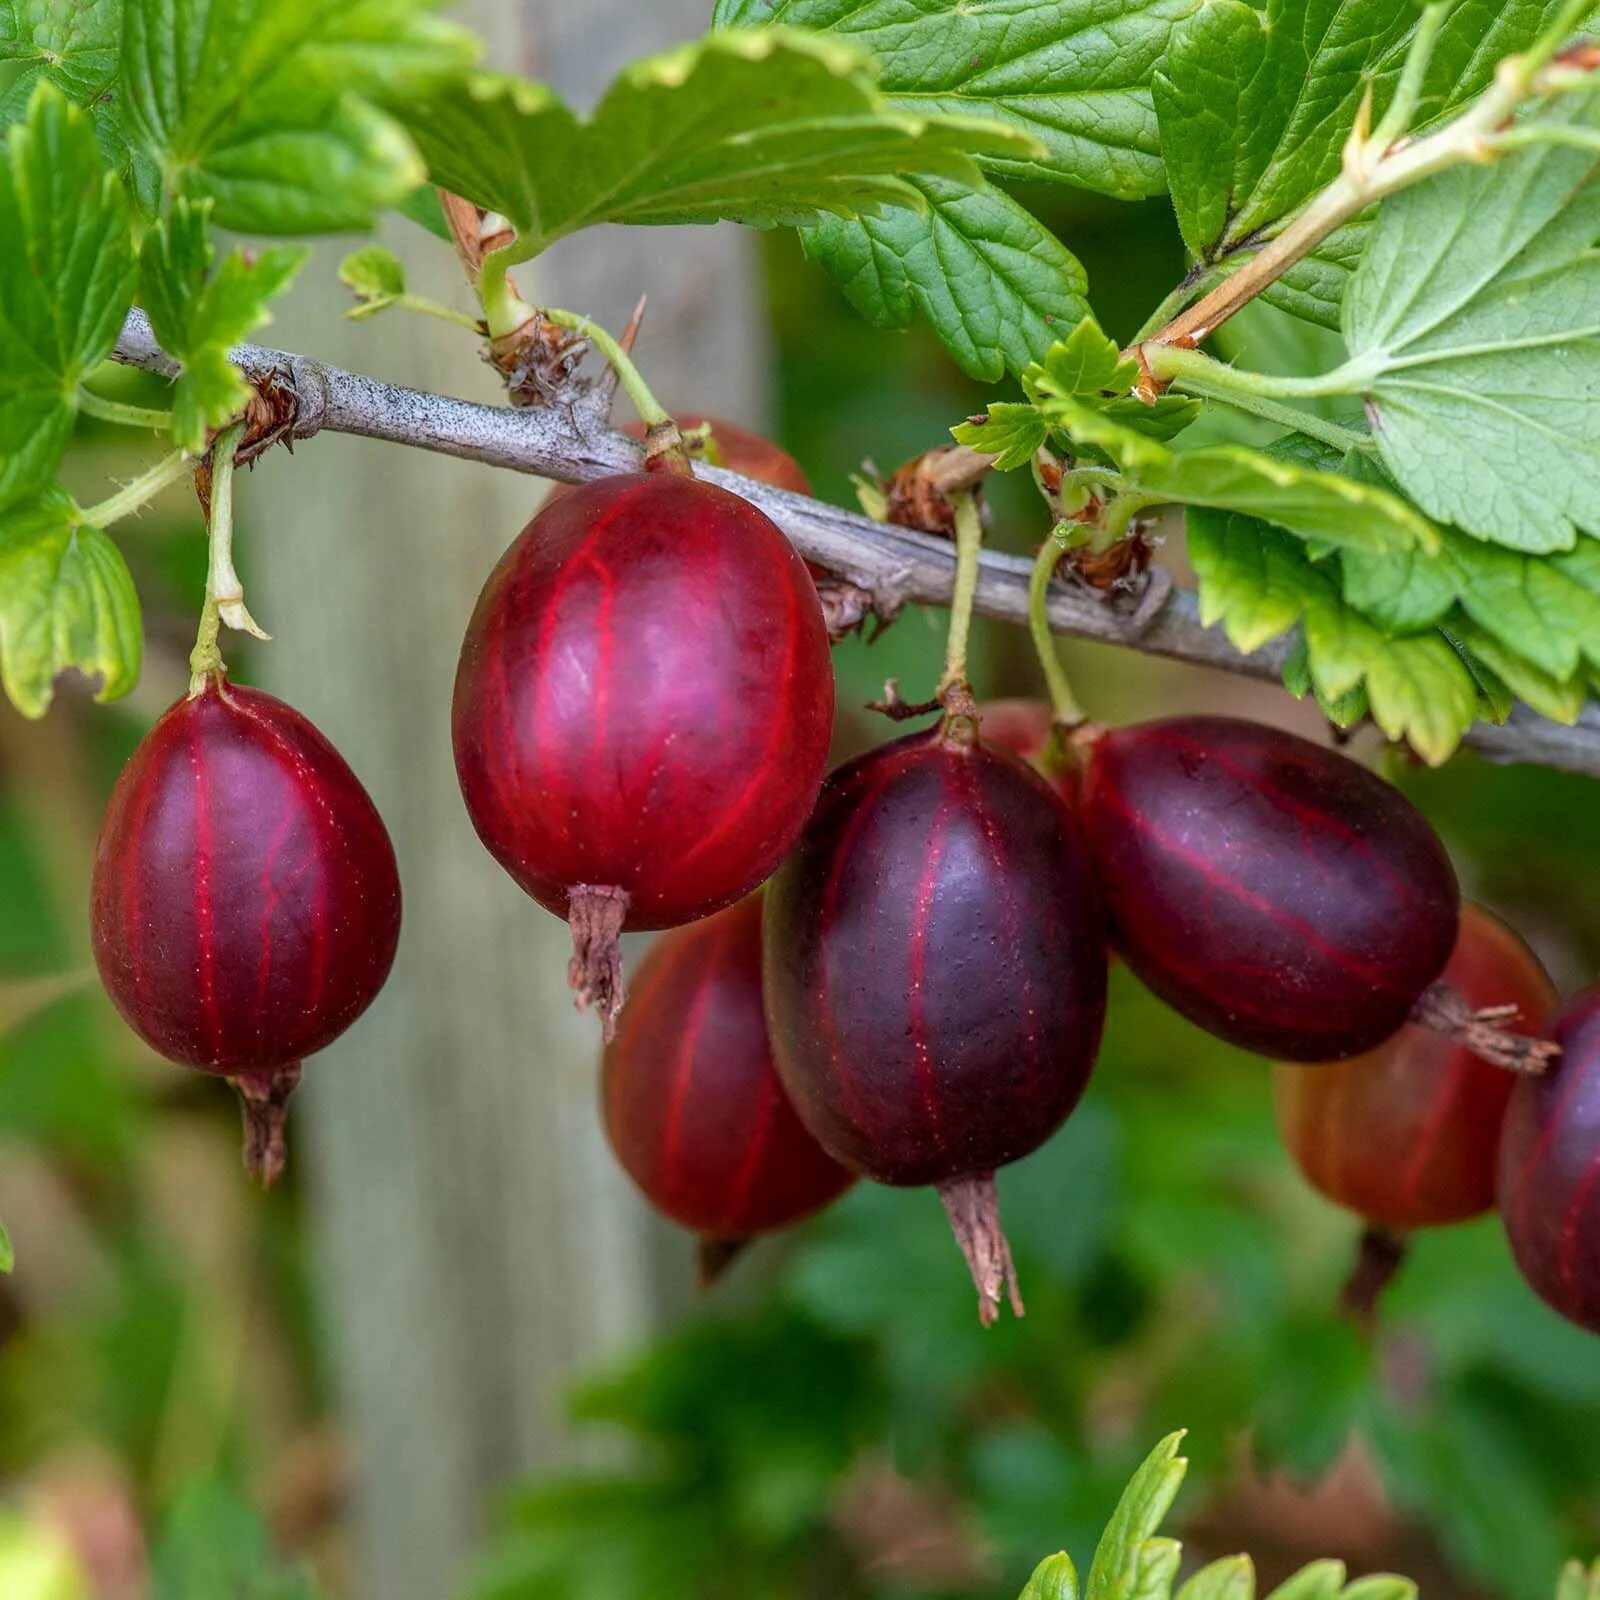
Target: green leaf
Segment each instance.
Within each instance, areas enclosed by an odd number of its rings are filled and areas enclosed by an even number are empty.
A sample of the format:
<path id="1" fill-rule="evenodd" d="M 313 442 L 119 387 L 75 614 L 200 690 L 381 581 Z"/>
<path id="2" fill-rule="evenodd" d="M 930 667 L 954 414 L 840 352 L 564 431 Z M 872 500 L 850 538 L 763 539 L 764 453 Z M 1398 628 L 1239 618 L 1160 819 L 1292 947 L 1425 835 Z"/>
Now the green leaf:
<path id="1" fill-rule="evenodd" d="M 1192 1575 L 1178 1592 L 1177 1600 L 1252 1600 L 1255 1586 L 1254 1568 L 1250 1557 L 1242 1554 L 1217 1560 Z"/>
<path id="2" fill-rule="evenodd" d="M 1336 1600 L 1344 1586 L 1346 1568 L 1342 1561 L 1326 1559 L 1309 1563 L 1273 1589 L 1265 1600 Z"/>
<path id="3" fill-rule="evenodd" d="M 232 346 L 271 320 L 266 303 L 287 288 L 309 253 L 302 247 L 275 247 L 250 256 L 234 250 L 212 274 L 211 202 L 193 204 L 183 198 L 146 235 L 140 257 L 139 295 L 163 348 L 181 364 L 172 401 L 173 435 L 180 447 L 196 453 L 204 447 L 207 431 L 222 425 L 242 409 L 252 391 L 227 355 Z"/>
<path id="4" fill-rule="evenodd" d="M 56 85 L 74 102 L 87 107 L 98 100 L 116 79 L 122 20 L 122 0 L 0 0 L 0 61 L 23 62 L 25 70 L 11 86 L 0 104 L 15 104 L 19 112 L 41 76 Z M 0 109 L 0 122 L 11 120 Z"/>
<path id="5" fill-rule="evenodd" d="M 441 240 L 450 243 L 452 236 L 437 190 L 433 185 L 425 183 L 419 186 L 396 205 L 397 211 Z"/>
<path id="6" fill-rule="evenodd" d="M 188 1485 L 179 1495 L 163 1529 L 152 1560 L 153 1600 L 296 1600 L 316 1600 L 317 1588 L 308 1575 L 280 1565 L 273 1555 L 265 1519 L 231 1490 L 215 1483 L 199 1482 Z"/>
<path id="7" fill-rule="evenodd" d="M 129 692 L 138 679 L 142 656 L 142 631 L 138 601 L 129 571 L 118 549 L 102 531 L 83 525 L 68 495 L 54 488 L 31 503 L 0 513 L 0 681 L 13 704 L 28 717 L 42 717 L 52 699 L 55 676 L 70 668 L 104 679 L 97 698 L 106 702 Z"/>
<path id="8" fill-rule="evenodd" d="M 1127 199 L 1158 193 L 1165 187 L 1149 79 L 1176 22 L 1200 10 L 1203 0 L 1058 0 L 1046 5 L 1017 4 L 1015 0 L 857 0 L 717 0 L 713 25 L 749 27 L 772 23 L 817 30 L 870 52 L 881 63 L 883 91 L 898 108 L 918 114 L 981 112 L 1029 135 L 1043 148 L 1033 153 L 989 152 L 982 161 L 989 171 L 1016 177 L 1066 182 Z"/>
<path id="9" fill-rule="evenodd" d="M 994 455 L 992 469 L 1004 472 L 1028 465 L 1038 449 L 1046 443 L 1049 433 L 1048 424 L 1033 405 L 1005 402 L 989 404 L 987 417 L 971 419 L 951 429 L 952 436 L 961 444 L 981 453 Z"/>
<path id="10" fill-rule="evenodd" d="M 1344 560 L 1344 598 L 1390 632 L 1412 631 L 1439 622 L 1457 601 L 1478 624 L 1542 672 L 1559 680 L 1573 677 L 1585 659 L 1600 667 L 1600 541 L 1584 538 L 1571 553 L 1555 557 L 1529 556 L 1477 543 L 1451 531 L 1436 556 L 1413 552 L 1373 555 L 1347 551 Z"/>
<path id="11" fill-rule="evenodd" d="M 1085 1600 L 1141 1600 L 1150 1595 L 1162 1574 L 1176 1571 L 1178 1552 L 1174 1541 L 1155 1537 L 1182 1483 L 1188 1463 L 1178 1452 L 1184 1435 L 1180 1432 L 1169 1435 L 1151 1452 L 1127 1486 L 1096 1548 L 1085 1591 Z"/>
<path id="12" fill-rule="evenodd" d="M 25 121 L 9 130 L 0 157 L 0 377 L 0 510 L 39 493 L 48 483 L 72 433 L 78 383 L 110 353 L 132 298 L 134 266 L 128 210 L 123 190 L 104 166 L 88 115 L 47 82 L 39 82 L 31 96 Z"/>
<path id="13" fill-rule="evenodd" d="M 903 328 L 922 315 L 968 374 L 993 383 L 1007 370 L 1018 375 L 1049 348 L 1060 328 L 1074 325 L 1088 312 L 1086 277 L 1076 258 L 1025 209 L 996 188 L 944 178 L 917 177 L 907 180 L 926 202 L 922 211 L 899 207 L 855 219 L 830 219 L 801 233 L 806 254 L 828 270 L 853 306 L 876 327 Z"/>
<path id="14" fill-rule="evenodd" d="M 1586 1567 L 1581 1561 L 1573 1560 L 1568 1562 L 1559 1576 L 1555 1600 L 1600 1600 L 1600 1558 Z"/>
<path id="15" fill-rule="evenodd" d="M 1199 510 L 1188 516 L 1188 552 L 1200 581 L 1200 616 L 1206 627 L 1220 622 L 1234 646 L 1249 654 L 1299 622 L 1304 630 L 1305 661 L 1286 676 L 1291 689 L 1308 682 L 1329 714 L 1341 722 L 1354 716 L 1356 703 L 1346 698 L 1364 691 L 1373 719 L 1390 739 L 1405 739 L 1432 765 L 1446 760 L 1476 716 L 1478 697 L 1473 677 L 1443 634 L 1435 630 L 1392 639 L 1345 602 L 1332 568 L 1312 562 L 1305 549 L 1285 534 L 1253 518 Z"/>
<path id="16" fill-rule="evenodd" d="M 1138 364 L 1130 358 L 1124 359 L 1115 341 L 1111 340 L 1091 317 L 1085 316 L 1066 338 L 1052 346 L 1043 359 L 1026 374 L 1024 387 L 1037 404 L 1054 399 L 1094 399 L 1106 390 L 1125 395 L 1139 378 Z"/>
<path id="17" fill-rule="evenodd" d="M 1591 423 L 1600 399 L 1600 253 L 1590 248 L 1600 229 L 1600 186 L 1593 182 L 1593 152 L 1541 143 L 1493 165 L 1454 168 L 1385 202 L 1344 306 L 1350 364 L 1340 374 L 1343 390 L 1365 397 L 1382 457 L 1398 482 L 1427 512 L 1484 540 L 1531 552 L 1570 550 L 1580 530 L 1600 532 L 1600 442 Z M 1574 97 L 1542 117 L 1600 132 L 1600 100 Z"/>
<path id="18" fill-rule="evenodd" d="M 1537 711 L 1555 721 L 1569 725 L 1576 721 L 1587 697 L 1586 684 L 1581 676 L 1561 678 L 1540 668 L 1514 647 L 1509 647 L 1495 633 L 1458 614 L 1450 619 L 1446 631 L 1502 682 L 1510 691 Z"/>
<path id="19" fill-rule="evenodd" d="M 1417 1587 L 1414 1581 L 1394 1574 L 1380 1573 L 1365 1576 L 1350 1583 L 1343 1592 L 1342 1600 L 1416 1600 Z"/>
<path id="20" fill-rule="evenodd" d="M 1078 1600 L 1079 1589 L 1076 1569 L 1070 1557 L 1063 1551 L 1040 1561 L 1021 1592 L 1018 1600 Z M 1558 1595 L 1557 1600 L 1566 1600 Z"/>
<path id="21" fill-rule="evenodd" d="M 409 196 L 425 175 L 416 149 L 385 107 L 409 103 L 459 74 L 477 54 L 473 36 L 433 16 L 437 0 L 358 0 L 333 6 L 318 0 L 126 0 L 122 84 L 130 142 L 152 163 L 172 196 L 215 200 L 218 225 L 262 233 L 298 233 L 369 227 L 379 212 Z"/>
<path id="22" fill-rule="evenodd" d="M 1218 0 L 1179 25 L 1154 79 L 1154 98 L 1175 206 L 1190 251 L 1203 260 L 1215 260 L 1280 220 L 1337 176 L 1343 146 L 1370 83 L 1376 117 L 1391 98 L 1417 24 L 1417 7 L 1409 0 L 1268 0 L 1264 14 L 1238 0 Z M 1446 18 L 1424 77 L 1421 127 L 1446 115 L 1487 87 L 1497 61 L 1531 42 L 1559 8 L 1556 0 L 1462 0 Z"/>
<path id="23" fill-rule="evenodd" d="M 391 252 L 379 246 L 367 246 L 348 255 L 341 262 L 338 273 L 340 281 L 355 293 L 361 303 L 344 313 L 351 320 L 360 320 L 376 314 L 397 303 L 406 292 L 406 277 L 403 265 Z"/>
<path id="24" fill-rule="evenodd" d="M 481 74 L 405 113 L 436 183 L 506 217 L 517 230 L 519 258 L 535 254 L 556 239 L 596 223 L 669 224 L 733 220 L 758 225 L 815 225 L 828 215 L 853 217 L 889 204 L 923 209 L 927 201 L 905 175 L 913 172 L 979 185 L 976 153 L 1028 153 L 1032 140 L 992 120 L 915 114 L 890 108 L 873 84 L 871 58 L 836 40 L 777 29 L 721 33 L 634 63 L 622 71 L 588 121 L 582 121 L 550 89 Z"/>
<path id="25" fill-rule="evenodd" d="M 14 1270 L 15 1258 L 14 1251 L 10 1237 L 4 1225 L 0 1222 L 0 1274 L 9 1275 Z M 1076 1600 L 1074 1595 L 1071 1600 Z"/>
<path id="26" fill-rule="evenodd" d="M 1503 726 L 1515 707 L 1516 697 L 1510 687 L 1447 626 L 1442 626 L 1439 631 L 1461 659 L 1474 683 L 1478 699 L 1478 719 Z"/>
<path id="27" fill-rule="evenodd" d="M 1171 502 L 1248 513 L 1274 522 L 1305 538 L 1348 548 L 1374 550 L 1438 545 L 1438 531 L 1399 497 L 1381 487 L 1243 446 L 1217 445 L 1176 453 L 1077 400 L 1047 398 L 1040 403 L 1045 415 L 1077 442 L 1100 449 L 1122 469 L 1127 487 Z"/>

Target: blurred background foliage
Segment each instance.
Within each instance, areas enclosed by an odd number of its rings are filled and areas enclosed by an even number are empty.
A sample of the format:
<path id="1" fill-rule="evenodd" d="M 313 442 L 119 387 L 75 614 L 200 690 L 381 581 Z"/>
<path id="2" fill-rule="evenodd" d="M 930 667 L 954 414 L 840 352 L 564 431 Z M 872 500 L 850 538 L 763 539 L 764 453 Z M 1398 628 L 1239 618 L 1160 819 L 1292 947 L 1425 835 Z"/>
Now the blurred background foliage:
<path id="1" fill-rule="evenodd" d="M 1270 1581 L 1313 1554 L 1412 1573 L 1432 1595 L 1547 1596 L 1561 1559 L 1600 1549 L 1600 1346 L 1548 1313 L 1518 1281 L 1492 1219 L 1419 1239 L 1370 1345 L 1332 1311 L 1358 1226 L 1306 1190 L 1276 1140 L 1268 1069 L 1182 1024 L 1118 971 L 1107 1043 L 1090 1096 L 1057 1139 L 1000 1179 L 1029 1314 L 984 1333 L 936 1199 L 864 1186 L 794 1237 L 755 1247 L 685 1320 L 617 1369 L 581 1379 L 571 1405 L 600 1465 L 513 1489 L 464 1588 L 476 1600 L 881 1600 L 1014 1594 L 1043 1553 L 1064 1546 L 1083 1564 L 1122 1483 L 1157 1436 L 1184 1425 L 1194 1466 L 1181 1530 L 1197 1560 L 1248 1547 Z M 161 704 L 153 687 L 110 709 L 69 687 L 42 725 L 0 708 L 0 1205 L 19 1263 L 0 1285 L 0 1590 L 7 1599 L 299 1600 L 348 1587 L 340 1518 L 346 1463 L 324 1385 L 295 1182 L 264 1198 L 241 1183 L 228 1097 L 151 1057 L 114 1018 L 93 981 L 83 912 L 98 815 L 117 769 Z M 889 471 L 981 402 L 931 338 L 867 330 L 784 234 L 765 242 L 775 334 L 778 434 L 828 498 L 849 502 L 863 456 Z M 1532 939 L 1564 989 L 1600 971 L 1600 808 L 1582 780 L 1460 758 L 1442 772 L 1395 771 L 1450 842 L 1466 886 Z M 1125 334 L 1182 269 L 1166 207 L 1125 208 L 1054 190 L 1026 197 L 1085 260 L 1107 330 Z M 1104 719 L 1224 706 L 1321 733 L 1319 719 L 1278 691 L 1111 651 L 1066 647 L 1082 697 Z M 127 542 L 151 627 L 152 683 L 173 683 L 200 600 L 205 556 L 197 510 L 180 494 L 160 503 Z M 908 614 L 877 641 L 839 649 L 845 747 L 892 735 L 857 708 L 894 675 L 920 695 L 936 676 L 943 617 Z M 980 689 L 1025 695 L 1037 684 L 1024 633 L 983 625 L 975 643 Z M 1044 530 L 1015 479 L 994 489 L 994 542 L 1026 551 Z M 85 484 L 128 473 L 116 431 L 86 419 L 72 467 Z M 1240 335 L 1293 368 L 1299 333 L 1259 317 Z M 154 400 L 148 379 L 122 373 L 119 398 Z"/>

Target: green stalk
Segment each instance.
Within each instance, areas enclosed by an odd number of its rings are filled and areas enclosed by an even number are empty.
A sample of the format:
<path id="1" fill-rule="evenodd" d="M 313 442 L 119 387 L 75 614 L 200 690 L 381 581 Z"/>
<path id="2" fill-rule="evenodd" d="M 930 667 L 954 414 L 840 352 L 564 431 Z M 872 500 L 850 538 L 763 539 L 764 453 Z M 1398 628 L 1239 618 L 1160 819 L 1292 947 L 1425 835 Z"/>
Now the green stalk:
<path id="1" fill-rule="evenodd" d="M 622 385 L 648 429 L 671 422 L 671 418 L 656 400 L 633 361 L 617 340 L 587 318 L 565 310 L 546 308 L 541 313 L 546 321 L 576 332 L 595 346 L 615 370 Z"/>
<path id="2" fill-rule="evenodd" d="M 1052 705 L 1055 724 L 1067 728 L 1076 727 L 1086 719 L 1073 692 L 1061 661 L 1054 637 L 1049 627 L 1047 613 L 1048 589 L 1056 568 L 1066 551 L 1066 547 L 1053 532 L 1042 545 L 1032 570 L 1029 591 L 1029 628 Z"/>
<path id="3" fill-rule="evenodd" d="M 976 497 L 970 492 L 958 492 L 952 496 L 955 512 L 955 531 L 957 551 L 957 567 L 952 597 L 944 672 L 939 687 L 940 699 L 953 687 L 967 685 L 967 655 L 971 620 L 980 567 L 979 563 L 982 541 L 981 515 Z"/>
<path id="4" fill-rule="evenodd" d="M 166 488 L 193 472 L 194 462 L 180 449 L 168 455 L 117 493 L 81 512 L 83 523 L 102 529 L 139 510 Z"/>
<path id="5" fill-rule="evenodd" d="M 171 432 L 172 414 L 166 410 L 139 406 L 113 400 L 98 395 L 81 387 L 77 397 L 79 408 L 84 414 L 125 426 L 144 428 L 162 432 Z"/>
<path id="6" fill-rule="evenodd" d="M 244 608 L 242 592 L 232 561 L 232 493 L 235 452 L 248 424 L 239 421 L 217 438 L 212 451 L 213 475 L 208 533 L 209 551 L 207 588 L 195 644 L 190 657 L 191 675 L 190 698 L 202 693 L 208 680 L 221 676 L 226 670 L 219 643 L 224 604 L 236 606 L 244 621 L 229 620 L 231 626 L 244 626 L 263 638 Z"/>
<path id="7" fill-rule="evenodd" d="M 1219 401 L 1314 437 L 1342 452 L 1369 452 L 1375 447 L 1369 434 L 1323 418 L 1296 406 L 1280 403 L 1285 400 L 1318 398 L 1358 393 L 1362 374 L 1356 363 L 1347 363 L 1331 372 L 1313 377 L 1287 377 L 1253 372 L 1222 363 L 1196 350 L 1164 344 L 1146 344 L 1144 350 L 1151 372 L 1186 392 Z"/>

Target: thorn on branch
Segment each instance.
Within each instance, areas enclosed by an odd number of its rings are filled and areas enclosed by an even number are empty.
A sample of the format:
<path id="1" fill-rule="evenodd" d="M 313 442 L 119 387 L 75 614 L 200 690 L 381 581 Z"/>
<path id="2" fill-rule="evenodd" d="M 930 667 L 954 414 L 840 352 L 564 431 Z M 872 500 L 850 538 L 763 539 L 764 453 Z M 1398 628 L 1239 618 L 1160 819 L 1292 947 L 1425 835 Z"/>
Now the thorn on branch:
<path id="1" fill-rule="evenodd" d="M 620 374 L 614 366 L 608 363 L 596 386 L 596 397 L 602 416 L 609 416 L 620 380 Z M 631 355 L 641 327 L 647 304 L 647 294 L 641 294 L 626 326 L 617 341 L 625 354 Z"/>
<path id="2" fill-rule="evenodd" d="M 938 696 L 922 702 L 909 702 L 904 700 L 900 693 L 898 679 L 892 677 L 886 681 L 883 699 L 866 703 L 865 710 L 876 712 L 895 722 L 907 721 L 941 712 L 944 708 L 943 702 Z"/>

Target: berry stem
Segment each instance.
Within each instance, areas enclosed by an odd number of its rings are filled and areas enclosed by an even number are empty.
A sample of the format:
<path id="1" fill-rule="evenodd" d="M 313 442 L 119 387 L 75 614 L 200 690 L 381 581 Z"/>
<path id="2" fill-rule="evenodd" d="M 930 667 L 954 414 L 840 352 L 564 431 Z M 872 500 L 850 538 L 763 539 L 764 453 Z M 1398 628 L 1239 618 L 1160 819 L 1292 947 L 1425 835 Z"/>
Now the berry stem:
<path id="1" fill-rule="evenodd" d="M 1020 1318 L 1025 1314 L 1010 1249 L 1000 1222 L 998 1196 L 992 1171 L 940 1183 L 937 1187 L 958 1244 L 968 1264 L 979 1296 L 978 1316 L 985 1327 L 998 1320 L 1003 1290 L 1008 1297 L 1013 1313 Z"/>
<path id="2" fill-rule="evenodd" d="M 1466 1049 L 1491 1064 L 1519 1074 L 1540 1075 L 1562 1054 L 1556 1042 L 1513 1032 L 1510 1026 L 1520 1016 L 1516 1005 L 1506 1005 L 1475 1009 L 1453 985 L 1443 981 L 1432 984 L 1419 998 L 1410 1016 L 1414 1023 L 1456 1040 Z"/>
<path id="3" fill-rule="evenodd" d="M 754 1240 L 748 1236 L 731 1236 L 704 1234 L 698 1238 L 696 1246 L 697 1287 L 702 1290 L 708 1290 L 717 1283 L 732 1264 Z"/>
<path id="4" fill-rule="evenodd" d="M 982 543 L 982 520 L 978 502 L 974 493 L 970 490 L 953 493 L 957 564 L 951 607 L 944 672 L 939 687 L 939 698 L 943 698 L 954 686 L 966 684 L 969 632 L 979 573 L 979 560 Z"/>
<path id="5" fill-rule="evenodd" d="M 672 419 L 656 400 L 633 361 L 620 342 L 586 317 L 557 308 L 545 308 L 541 313 L 546 321 L 578 333 L 592 344 L 611 365 L 648 430 L 670 423 Z"/>
<path id="6" fill-rule="evenodd" d="M 172 425 L 171 411 L 121 402 L 100 396 L 81 386 L 77 398 L 79 408 L 84 414 L 125 426 L 145 428 L 161 432 L 170 432 Z"/>
<path id="7" fill-rule="evenodd" d="M 244 1129 L 244 1164 L 247 1172 L 269 1188 L 280 1178 L 286 1164 L 285 1128 L 289 1101 L 299 1083 L 301 1069 L 297 1062 L 269 1072 L 243 1074 L 231 1080 L 240 1097 Z"/>
<path id="8" fill-rule="evenodd" d="M 225 671 L 219 640 L 222 622 L 263 639 L 267 638 L 245 608 L 243 589 L 232 561 L 232 491 L 235 453 L 248 425 L 241 420 L 219 435 L 212 448 L 213 478 L 210 498 L 208 575 L 206 593 L 195 645 L 190 656 L 191 675 L 190 698 L 202 693 L 208 680 Z"/>
<path id="9" fill-rule="evenodd" d="M 1407 1239 L 1403 1234 L 1375 1225 L 1368 1225 L 1361 1234 L 1349 1276 L 1341 1293 L 1339 1309 L 1370 1337 L 1376 1318 L 1377 1307 L 1382 1295 L 1403 1266 L 1409 1248 Z"/>
<path id="10" fill-rule="evenodd" d="M 191 472 L 194 464 L 183 450 L 171 453 L 115 494 L 105 500 L 82 510 L 81 517 L 84 524 L 102 529 L 141 509 L 159 493 Z"/>
<path id="11" fill-rule="evenodd" d="M 1029 589 L 1029 627 L 1052 705 L 1055 724 L 1065 728 L 1077 727 L 1086 719 L 1072 690 L 1049 627 L 1047 612 L 1048 589 L 1056 568 L 1066 551 L 1066 546 L 1053 530 L 1041 547 L 1032 570 Z"/>
<path id="12" fill-rule="evenodd" d="M 568 921 L 574 943 L 568 970 L 569 985 L 575 992 L 575 1002 L 580 1011 L 593 1006 L 600 1015 L 604 1040 L 609 1043 L 615 1035 L 616 1020 L 625 998 L 619 938 L 627 915 L 629 895 L 618 887 L 578 885 L 568 891 Z"/>

